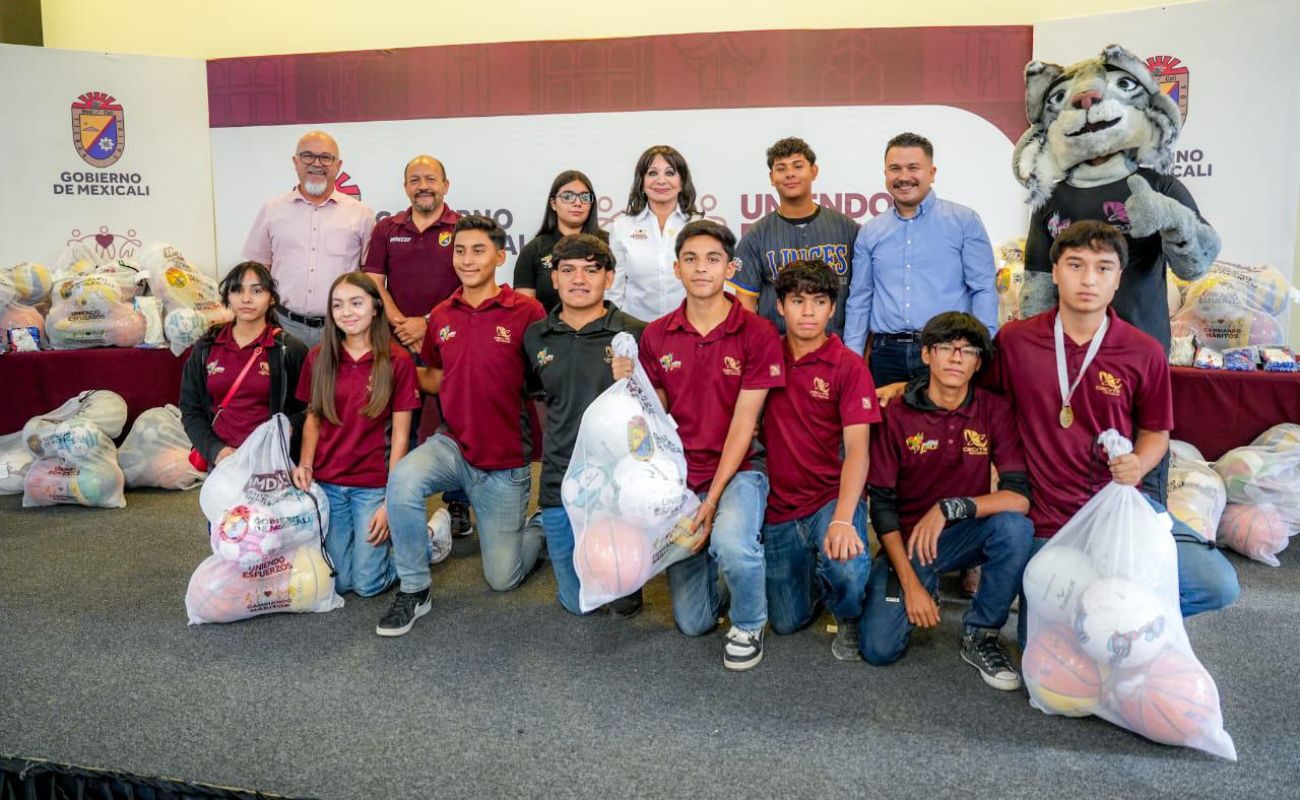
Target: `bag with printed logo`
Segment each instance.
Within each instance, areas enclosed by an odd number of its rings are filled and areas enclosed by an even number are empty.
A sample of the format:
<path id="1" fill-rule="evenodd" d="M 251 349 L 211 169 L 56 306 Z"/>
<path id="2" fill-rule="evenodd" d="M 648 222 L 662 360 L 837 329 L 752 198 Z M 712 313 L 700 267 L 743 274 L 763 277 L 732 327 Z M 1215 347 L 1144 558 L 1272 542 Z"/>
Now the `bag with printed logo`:
<path id="1" fill-rule="evenodd" d="M 562 484 L 562 501 L 575 533 L 574 566 L 580 581 L 580 608 L 585 612 L 632 593 L 671 564 L 690 555 L 700 536 L 691 532 L 691 524 L 701 502 L 686 484 L 687 466 L 676 423 L 663 407 L 638 358 L 637 342 L 629 333 L 617 333 L 611 344 L 614 355 L 632 359 L 635 374 L 614 383 L 592 402 L 583 415 L 574 451 Z"/>

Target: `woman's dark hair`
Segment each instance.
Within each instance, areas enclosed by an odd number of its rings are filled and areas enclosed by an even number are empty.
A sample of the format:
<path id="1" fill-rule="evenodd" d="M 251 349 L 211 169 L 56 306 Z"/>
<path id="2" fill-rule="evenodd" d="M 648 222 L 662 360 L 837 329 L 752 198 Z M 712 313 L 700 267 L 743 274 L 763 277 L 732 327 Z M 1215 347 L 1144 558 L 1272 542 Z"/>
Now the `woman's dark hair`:
<path id="1" fill-rule="evenodd" d="M 776 281 L 775 292 L 778 299 L 783 301 L 788 295 L 825 295 L 834 303 L 838 297 L 838 279 L 829 266 L 821 259 L 814 260 L 796 260 L 782 267 Z"/>
<path id="2" fill-rule="evenodd" d="M 681 211 L 688 216 L 698 215 L 699 211 L 695 208 L 696 192 L 686 160 L 682 154 L 673 147 L 665 145 L 655 145 L 644 151 L 638 160 L 634 169 L 634 176 L 626 209 L 628 215 L 637 215 L 647 207 L 648 200 L 644 190 L 644 178 L 656 156 L 661 156 L 681 179 L 681 188 L 678 198 L 678 205 Z"/>
<path id="3" fill-rule="evenodd" d="M 960 312 L 943 312 L 933 317 L 926 323 L 921 332 L 921 341 L 923 348 L 932 349 L 936 345 L 962 340 L 979 349 L 981 361 L 980 371 L 987 366 L 994 351 L 993 345 L 986 326 L 971 314 Z"/>
<path id="4" fill-rule="evenodd" d="M 1121 270 L 1127 266 L 1128 248 L 1124 235 L 1114 226 L 1095 220 L 1085 220 L 1071 224 L 1057 235 L 1050 248 L 1049 253 L 1050 262 L 1055 265 L 1066 249 L 1088 249 L 1094 252 L 1111 251 L 1117 256 Z"/>
<path id="5" fill-rule="evenodd" d="M 222 303 L 225 307 L 230 308 L 229 295 L 239 289 L 246 274 L 252 271 L 264 289 L 270 294 L 271 302 L 266 313 L 267 324 L 274 328 L 279 324 L 276 309 L 281 305 L 277 282 L 266 265 L 253 261 L 244 261 L 232 268 L 221 280 L 218 286 Z"/>
<path id="6" fill-rule="evenodd" d="M 569 183 L 577 181 L 583 184 L 591 195 L 593 199 L 586 218 L 579 232 L 598 236 L 601 232 L 598 222 L 596 211 L 596 194 L 591 181 L 583 172 L 576 170 L 567 170 L 557 175 L 553 182 L 549 191 L 543 220 L 536 235 L 543 236 L 559 233 L 558 218 L 557 212 L 551 207 L 550 201 L 555 199 L 562 187 Z"/>
<path id="7" fill-rule="evenodd" d="M 391 336 L 381 296 L 373 280 L 365 272 L 351 271 L 337 277 L 329 289 L 329 306 L 327 310 L 321 342 L 312 367 L 309 411 L 335 425 L 343 424 L 338 415 L 335 400 L 336 382 L 345 332 L 336 326 L 333 316 L 333 301 L 336 288 L 346 283 L 362 290 L 372 299 L 375 311 L 368 333 L 372 357 L 370 381 L 370 397 L 360 414 L 373 420 L 389 407 L 393 390 L 393 369 L 391 349 Z"/>

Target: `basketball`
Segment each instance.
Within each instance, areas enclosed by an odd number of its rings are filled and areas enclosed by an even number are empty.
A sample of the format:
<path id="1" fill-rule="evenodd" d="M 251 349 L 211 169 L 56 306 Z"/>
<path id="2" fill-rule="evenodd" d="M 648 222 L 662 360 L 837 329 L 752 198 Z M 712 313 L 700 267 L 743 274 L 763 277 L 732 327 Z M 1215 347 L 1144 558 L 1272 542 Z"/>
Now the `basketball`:
<path id="1" fill-rule="evenodd" d="M 625 520 L 638 525 L 649 526 L 674 519 L 682 505 L 684 494 L 687 490 L 682 474 L 674 461 L 661 457 L 643 461 L 634 456 L 625 456 L 617 465 L 613 474 L 613 485 L 617 493 L 619 512 Z"/>
<path id="2" fill-rule="evenodd" d="M 246 595 L 241 578 L 241 572 L 237 564 L 210 557 L 201 563 L 192 575 L 187 589 L 185 601 L 189 624 L 216 623 L 231 622 L 248 616 Z"/>
<path id="3" fill-rule="evenodd" d="M 584 448 L 587 460 L 613 465 L 632 452 L 638 444 L 631 441 L 635 420 L 640 419 L 644 428 L 643 412 L 639 402 L 629 395 L 619 392 L 606 392 L 590 404 L 583 416 L 579 432 L 578 445 Z"/>
<path id="4" fill-rule="evenodd" d="M 593 596 L 615 598 L 625 596 L 640 587 L 648 577 L 652 559 L 649 540 L 642 532 L 618 519 L 606 515 L 593 518 L 578 543 L 574 556 L 574 565 L 584 589 Z"/>
<path id="5" fill-rule="evenodd" d="M 1134 667 L 1150 661 L 1182 627 L 1178 607 L 1168 608 L 1153 591 L 1139 584 L 1117 578 L 1099 580 L 1086 589 L 1080 598 L 1074 626 L 1075 635 L 1087 655 L 1099 663 L 1113 667 Z"/>
<path id="6" fill-rule="evenodd" d="M 1272 505 L 1234 504 L 1227 505 L 1219 524 L 1217 540 L 1220 544 L 1254 560 L 1274 566 L 1281 565 L 1276 556 L 1289 545 L 1289 530 L 1287 524 Z"/>
<path id="7" fill-rule="evenodd" d="M 1112 699 L 1126 727 L 1151 740 L 1170 745 L 1194 745 L 1199 740 L 1214 735 L 1222 725 L 1219 697 L 1212 677 L 1193 656 L 1174 649 L 1165 649 L 1144 668 L 1135 674 L 1117 679 Z"/>
<path id="8" fill-rule="evenodd" d="M 1023 585 L 1029 613 L 1040 615 L 1045 621 L 1068 624 L 1074 621 L 1079 597 L 1087 587 L 1099 579 L 1088 555 L 1077 549 L 1060 545 L 1050 545 L 1045 547 L 1030 560 L 1024 572 Z"/>
<path id="9" fill-rule="evenodd" d="M 1073 717 L 1082 717 L 1094 713 L 1100 703 L 1103 676 L 1099 665 L 1081 649 L 1066 626 L 1045 626 L 1030 639 L 1022 657 L 1022 671 L 1034 706 L 1047 713 Z"/>

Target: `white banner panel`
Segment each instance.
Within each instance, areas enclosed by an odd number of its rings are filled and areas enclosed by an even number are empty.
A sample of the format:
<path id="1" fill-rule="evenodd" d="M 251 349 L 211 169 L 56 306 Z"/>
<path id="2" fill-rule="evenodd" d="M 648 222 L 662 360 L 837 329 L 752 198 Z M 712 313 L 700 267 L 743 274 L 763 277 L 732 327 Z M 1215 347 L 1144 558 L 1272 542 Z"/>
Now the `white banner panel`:
<path id="1" fill-rule="evenodd" d="M 1300 184 L 1300 98 L 1295 79 L 1294 39 L 1300 24 L 1300 4 L 1292 0 L 1217 0 L 1208 2 L 1041 23 L 1034 27 L 1033 50 L 1036 59 L 1066 65 L 1098 54 L 1106 44 L 1117 43 L 1160 66 L 1185 116 L 1174 173 L 1189 189 L 1206 219 L 1217 229 L 1223 241 L 1222 258 L 1239 263 L 1270 263 L 1291 275 L 1295 256 L 1298 188 Z"/>
<path id="2" fill-rule="evenodd" d="M 855 106 L 630 112 L 345 123 L 326 126 L 339 141 L 347 187 L 354 187 L 377 214 L 394 213 L 409 205 L 401 186 L 405 161 L 418 153 L 429 153 L 445 161 L 451 185 L 447 202 L 458 210 L 490 214 L 509 231 L 512 255 L 499 276 L 509 282 L 514 256 L 540 225 L 551 180 L 565 168 L 586 171 L 597 191 L 603 228 L 624 210 L 636 159 L 647 146 L 672 144 L 686 156 L 703 211 L 739 232 L 777 204 L 767 178 L 765 151 L 775 141 L 791 134 L 805 138 L 817 153 L 820 176 L 814 187 L 820 201 L 862 221 L 890 207 L 883 180 L 883 150 L 888 139 L 908 129 L 929 137 L 935 145 L 938 171 L 934 189 L 942 196 L 978 210 L 994 242 L 1025 234 L 1029 215 L 1009 166 L 1012 144 L 991 122 L 964 110 L 942 106 Z M 308 126 L 220 128 L 212 131 L 219 264 L 224 268 L 235 265 L 258 206 L 267 198 L 296 184 L 291 159 L 296 141 Z"/>
<path id="3" fill-rule="evenodd" d="M 206 68 L 202 60 L 131 56 L 0 45 L 0 104 L 9 118 L 0 129 L 0 152 L 5 152 L 5 190 L 0 195 L 0 266 L 27 260 L 51 264 L 71 241 L 84 241 L 103 258 L 129 257 L 144 245 L 163 240 L 176 245 L 199 267 L 211 272 L 215 265 Z"/>

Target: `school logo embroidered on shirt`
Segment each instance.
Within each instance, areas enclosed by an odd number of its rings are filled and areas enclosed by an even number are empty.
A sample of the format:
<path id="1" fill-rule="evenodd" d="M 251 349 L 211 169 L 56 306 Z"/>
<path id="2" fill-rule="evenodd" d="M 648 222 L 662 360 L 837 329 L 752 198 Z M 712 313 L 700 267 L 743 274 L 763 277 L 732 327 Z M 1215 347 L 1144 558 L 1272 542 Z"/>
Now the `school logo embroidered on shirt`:
<path id="1" fill-rule="evenodd" d="M 660 357 L 659 362 L 661 367 L 666 373 L 678 369 L 682 366 L 680 361 L 674 359 L 674 355 L 670 352 Z"/>
<path id="2" fill-rule="evenodd" d="M 225 372 L 225 368 L 216 361 L 211 361 L 206 366 L 207 373 L 211 376 Z"/>
<path id="3" fill-rule="evenodd" d="M 828 382 L 819 377 L 815 377 L 813 381 L 813 385 L 809 392 L 811 397 L 815 399 L 826 400 L 830 400 L 830 388 Z"/>
<path id="4" fill-rule="evenodd" d="M 453 231 L 442 231 L 439 235 L 438 240 L 439 246 L 446 247 L 450 245 L 453 237 Z"/>
<path id="5" fill-rule="evenodd" d="M 1109 396 L 1116 397 L 1120 396 L 1122 389 L 1122 380 L 1118 377 L 1105 371 L 1099 372 L 1099 382 L 1096 387 L 1098 391 Z"/>
<path id="6" fill-rule="evenodd" d="M 270 371 L 269 362 L 265 361 L 261 361 L 258 365 L 259 376 L 264 377 L 270 377 Z"/>
<path id="7" fill-rule="evenodd" d="M 723 374 L 729 376 L 740 376 L 742 373 L 742 366 L 739 360 L 730 356 L 725 356 L 723 363 Z"/>
<path id="8" fill-rule="evenodd" d="M 781 373 L 781 366 L 777 364 L 769 365 L 769 377 L 780 377 Z"/>
<path id="9" fill-rule="evenodd" d="M 963 433 L 965 443 L 963 447 L 963 453 L 972 456 L 988 456 L 988 440 L 986 435 L 970 429 L 964 429 Z"/>
<path id="10" fill-rule="evenodd" d="M 456 336 L 456 332 L 452 329 L 450 325 L 444 325 L 438 332 L 439 342 L 445 343 Z"/>
<path id="11" fill-rule="evenodd" d="M 869 397 L 862 397 L 862 408 L 868 411 L 872 409 L 872 399 Z"/>
<path id="12" fill-rule="evenodd" d="M 503 326 L 496 326 L 496 330 L 494 338 L 495 341 L 501 343 L 510 344 L 512 340 L 511 330 Z"/>
<path id="13" fill-rule="evenodd" d="M 937 449 L 939 442 L 935 439 L 925 439 L 924 434 L 919 432 L 906 438 L 905 442 L 907 447 L 913 454 L 920 455 Z"/>
<path id="14" fill-rule="evenodd" d="M 544 269 L 548 270 L 552 268 L 553 254 L 547 254 L 540 259 L 540 262 L 543 268 Z"/>
<path id="15" fill-rule="evenodd" d="M 606 364 L 611 364 L 614 356 L 611 346 L 607 345 L 604 349 L 604 359 L 603 359 Z"/>
<path id="16" fill-rule="evenodd" d="M 554 360 L 554 356 L 550 354 L 548 348 L 544 348 L 537 353 L 536 359 L 538 368 L 543 368 Z"/>

